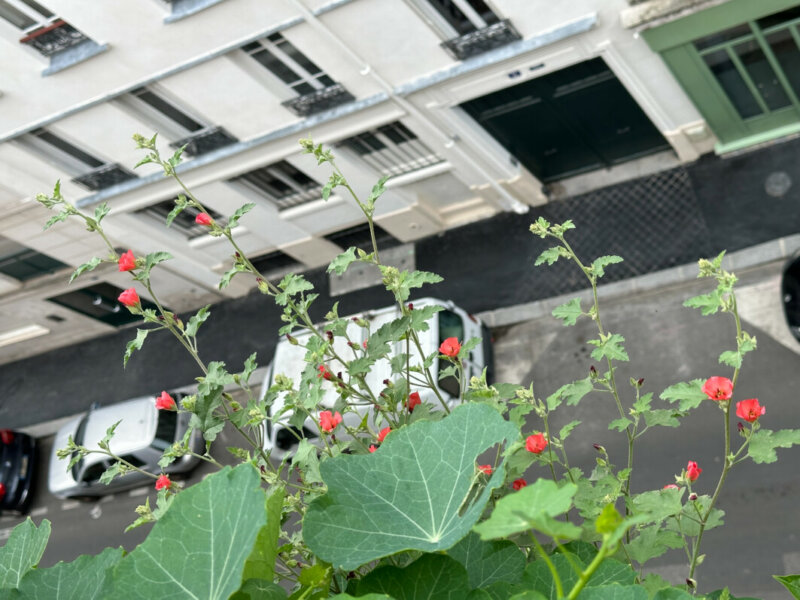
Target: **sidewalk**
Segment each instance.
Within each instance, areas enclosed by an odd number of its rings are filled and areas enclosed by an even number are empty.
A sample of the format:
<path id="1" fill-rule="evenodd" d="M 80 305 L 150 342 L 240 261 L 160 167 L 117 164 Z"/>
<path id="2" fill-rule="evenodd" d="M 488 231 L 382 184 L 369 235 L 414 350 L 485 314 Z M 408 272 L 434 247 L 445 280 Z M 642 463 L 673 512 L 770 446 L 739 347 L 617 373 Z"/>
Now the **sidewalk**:
<path id="1" fill-rule="evenodd" d="M 603 293 L 619 296 L 668 285 L 696 277 L 696 259 L 715 255 L 726 248 L 731 254 L 731 268 L 738 269 L 783 259 L 800 247 L 800 182 L 800 150 L 800 140 L 793 140 L 731 158 L 704 157 L 698 162 L 532 209 L 525 215 L 507 213 L 416 242 L 416 268 L 441 274 L 446 281 L 423 289 L 422 294 L 452 299 L 464 308 L 483 317 L 490 326 L 506 325 L 540 316 L 586 286 L 586 280 L 576 268 L 561 261 L 550 267 L 532 265 L 539 253 L 550 245 L 529 233 L 528 225 L 541 215 L 553 223 L 572 219 L 577 226 L 568 238 L 578 254 L 589 259 L 606 254 L 619 254 L 626 262 L 608 267 Z M 180 346 L 162 332 L 149 336 L 142 351 L 135 353 L 124 371 L 121 365 L 125 344 L 136 335 L 131 327 L 114 334 L 10 364 L 0 365 L 0 423 L 5 427 L 17 428 L 59 419 L 83 411 L 94 401 L 106 404 L 191 384 L 199 372 Z M 225 360 L 230 370 L 238 370 L 249 353 L 257 351 L 262 367 L 270 361 L 280 323 L 280 311 L 259 293 L 212 306 L 210 320 L 202 327 L 199 342 L 203 360 Z M 324 268 L 305 274 L 319 293 L 319 318 L 336 299 L 343 315 L 387 304 L 388 296 L 378 286 L 331 299 Z"/>

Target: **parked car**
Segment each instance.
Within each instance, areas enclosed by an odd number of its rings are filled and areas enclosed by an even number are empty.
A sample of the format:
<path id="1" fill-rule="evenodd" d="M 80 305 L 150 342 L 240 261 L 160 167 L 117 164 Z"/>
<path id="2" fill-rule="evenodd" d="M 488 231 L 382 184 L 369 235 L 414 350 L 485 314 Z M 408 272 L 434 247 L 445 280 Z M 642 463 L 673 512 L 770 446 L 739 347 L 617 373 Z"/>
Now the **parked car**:
<path id="1" fill-rule="evenodd" d="M 477 376 L 486 368 L 489 382 L 493 380 L 493 354 L 489 329 L 478 320 L 451 302 L 432 298 L 413 301 L 415 309 L 434 304 L 443 307 L 429 322 L 429 330 L 418 334 L 424 355 L 435 353 L 446 338 L 456 337 L 461 343 L 473 337 L 482 337 L 482 342 L 464 360 L 465 378 Z M 274 457 L 280 459 L 296 450 L 299 436 L 319 441 L 319 432 L 313 419 L 309 417 L 300 429 L 288 425 L 291 412 L 282 413 L 285 398 L 281 394 L 270 406 L 269 417 L 266 421 L 265 449 Z M 266 394 L 276 374 L 283 374 L 297 382 L 306 366 L 304 346 L 310 334 L 306 332 L 293 336 L 300 344 L 296 345 L 283 337 L 279 342 L 263 383 L 262 394 Z M 369 331 L 374 332 L 383 325 L 401 316 L 397 305 L 353 315 L 369 323 Z M 391 376 L 390 362 L 385 359 L 377 362 L 366 376 L 366 381 L 370 388 L 377 393 L 384 387 L 382 382 Z M 451 376 L 438 382 L 439 391 L 451 407 L 455 404 L 460 394 L 458 381 Z M 356 324 L 351 315 L 348 319 L 347 333 L 350 341 L 360 345 L 366 340 L 366 330 Z M 343 415 L 346 426 L 357 427 L 367 412 L 371 412 L 371 406 L 364 406 Z M 333 385 L 326 383 L 324 396 L 319 404 L 319 410 L 332 409 L 339 395 Z M 334 338 L 333 348 L 339 356 L 352 356 L 352 351 L 347 345 L 347 339 Z M 419 391 L 422 402 L 438 405 L 435 393 L 429 388 L 415 389 L 410 391 Z M 438 380 L 438 373 L 451 363 L 439 360 L 438 354 L 432 366 L 432 374 Z M 406 352 L 405 342 L 398 342 L 393 349 L 393 356 Z M 345 370 L 343 365 L 328 362 L 328 367 L 334 374 Z M 419 352 L 412 347 L 410 354 L 412 364 L 419 361 Z M 346 440 L 346 434 L 339 432 L 336 437 Z"/>
<path id="2" fill-rule="evenodd" d="M 98 443 L 114 423 L 120 422 L 109 445 L 111 451 L 135 466 L 151 473 L 162 473 L 158 462 L 167 447 L 182 439 L 188 427 L 190 414 L 156 409 L 154 397 L 143 397 L 104 407 L 91 410 L 86 414 L 69 422 L 58 431 L 54 443 L 49 467 L 48 484 L 51 493 L 60 498 L 101 496 L 140 485 L 151 480 L 147 475 L 135 471 L 116 478 L 107 485 L 100 482 L 101 475 L 113 464 L 110 458 L 101 454 L 88 454 L 68 470 L 68 459 L 60 460 L 56 455 L 56 451 L 67 446 L 70 435 L 77 444 L 92 449 L 98 449 Z M 200 459 L 187 455 L 176 460 L 162 472 L 167 473 L 186 473 L 193 469 Z M 201 432 L 194 431 L 190 439 L 190 448 L 197 453 L 203 452 L 204 446 Z"/>
<path id="3" fill-rule="evenodd" d="M 784 267 L 782 277 L 781 288 L 785 317 L 790 330 L 793 336 L 800 342 L 800 252 L 797 252 L 789 259 Z"/>
<path id="4" fill-rule="evenodd" d="M 35 438 L 23 433 L 6 429 L 0 429 L 0 511 L 9 510 L 25 513 L 29 506 L 32 496 L 32 487 L 35 479 L 34 472 L 37 462 L 37 447 Z"/>

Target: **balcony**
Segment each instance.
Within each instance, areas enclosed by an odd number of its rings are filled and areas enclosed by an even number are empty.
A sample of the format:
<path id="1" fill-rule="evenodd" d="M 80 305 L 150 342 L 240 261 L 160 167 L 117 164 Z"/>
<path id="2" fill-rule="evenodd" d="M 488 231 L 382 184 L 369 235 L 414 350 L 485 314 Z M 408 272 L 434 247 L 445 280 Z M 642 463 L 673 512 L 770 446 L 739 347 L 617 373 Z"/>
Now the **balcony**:
<path id="1" fill-rule="evenodd" d="M 322 112 L 353 101 L 355 100 L 354 96 L 350 93 L 340 84 L 336 83 L 323 89 L 297 97 L 282 103 L 282 105 L 286 107 L 298 116 L 305 117 Z"/>
<path id="2" fill-rule="evenodd" d="M 125 169 L 117 163 L 109 163 L 88 172 L 73 179 L 72 181 L 92 191 L 96 191 L 107 188 L 125 181 L 136 178 L 136 175 Z"/>
<path id="3" fill-rule="evenodd" d="M 452 55 L 459 60 L 464 60 L 519 40 L 522 38 L 507 18 L 481 29 L 473 31 L 456 38 L 443 42 L 442 46 Z"/>
<path id="4" fill-rule="evenodd" d="M 25 37 L 20 39 L 20 43 L 33 47 L 41 54 L 46 57 L 50 57 L 72 47 L 90 40 L 85 35 L 63 20 L 58 19 L 42 24 L 28 33 Z"/>
<path id="5" fill-rule="evenodd" d="M 218 149 L 231 144 L 238 142 L 238 139 L 233 136 L 222 127 L 208 127 L 200 130 L 169 145 L 176 149 L 186 145 L 184 153 L 191 156 L 198 156 Z"/>

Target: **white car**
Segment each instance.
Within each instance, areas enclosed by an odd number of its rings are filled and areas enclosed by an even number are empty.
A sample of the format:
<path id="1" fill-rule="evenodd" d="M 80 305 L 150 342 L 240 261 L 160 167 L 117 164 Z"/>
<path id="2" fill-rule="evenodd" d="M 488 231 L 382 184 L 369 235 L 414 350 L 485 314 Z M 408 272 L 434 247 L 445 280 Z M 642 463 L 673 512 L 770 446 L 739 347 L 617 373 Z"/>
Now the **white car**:
<path id="1" fill-rule="evenodd" d="M 432 298 L 412 301 L 415 309 L 434 304 L 443 308 L 428 321 L 429 330 L 418 334 L 424 356 L 436 352 L 444 339 L 457 338 L 461 344 L 473 337 L 481 337 L 483 342 L 470 352 L 464 361 L 465 376 L 467 381 L 487 368 L 487 378 L 491 383 L 493 372 L 493 356 L 489 331 L 480 321 L 451 302 Z M 289 425 L 290 412 L 282 413 L 285 401 L 282 393 L 271 404 L 266 422 L 265 449 L 278 460 L 295 452 L 299 436 L 318 441 L 319 433 L 314 420 L 309 417 L 300 430 Z M 272 384 L 275 374 L 282 374 L 298 382 L 305 367 L 306 344 L 310 334 L 305 332 L 295 335 L 298 346 L 283 338 L 278 342 L 273 359 L 266 374 L 262 389 L 262 398 Z M 383 325 L 401 316 L 397 305 L 354 316 L 369 323 L 369 332 L 375 332 Z M 389 361 L 384 359 L 375 363 L 365 378 L 369 387 L 376 394 L 384 388 L 383 380 L 392 378 Z M 439 392 L 451 407 L 457 402 L 460 393 L 458 381 L 450 376 L 438 382 Z M 333 383 L 326 381 L 323 385 L 325 392 L 317 410 L 332 409 L 339 395 Z M 366 341 L 366 331 L 349 317 L 347 335 L 353 343 L 360 345 Z M 371 412 L 371 406 L 360 406 L 356 412 L 348 412 L 342 416 L 347 427 L 357 427 L 367 412 Z M 336 337 L 332 346 L 339 356 L 351 358 L 355 355 L 343 337 Z M 412 383 L 411 392 L 418 391 L 422 401 L 438 406 L 439 402 L 432 390 L 427 388 L 414 388 Z M 451 363 L 438 359 L 438 353 L 430 370 L 434 378 L 438 381 L 438 374 Z M 406 342 L 396 342 L 391 355 L 399 355 L 406 352 Z M 327 366 L 333 374 L 345 371 L 344 365 L 330 361 Z M 410 353 L 411 364 L 420 363 L 420 352 L 412 347 Z M 336 438 L 346 439 L 346 434 L 340 430 Z"/>
<path id="2" fill-rule="evenodd" d="M 156 410 L 154 397 L 143 397 L 104 407 L 91 410 L 83 416 L 71 420 L 58 431 L 54 443 L 49 465 L 48 484 L 50 492 L 60 498 L 101 496 L 140 485 L 150 480 L 148 476 L 135 471 L 116 478 L 107 485 L 100 482 L 100 477 L 112 463 L 110 458 L 101 454 L 88 454 L 68 470 L 69 459 L 59 459 L 56 454 L 58 450 L 67 447 L 69 435 L 79 445 L 92 449 L 99 449 L 98 444 L 112 425 L 120 421 L 109 444 L 111 452 L 140 468 L 151 473 L 162 473 L 158 462 L 167 447 L 182 439 L 188 427 L 190 415 L 169 410 Z M 194 456 L 187 455 L 177 459 L 162 472 L 169 473 L 181 473 L 190 471 L 200 460 Z M 190 448 L 197 453 L 205 451 L 201 432 L 194 431 L 190 440 Z"/>

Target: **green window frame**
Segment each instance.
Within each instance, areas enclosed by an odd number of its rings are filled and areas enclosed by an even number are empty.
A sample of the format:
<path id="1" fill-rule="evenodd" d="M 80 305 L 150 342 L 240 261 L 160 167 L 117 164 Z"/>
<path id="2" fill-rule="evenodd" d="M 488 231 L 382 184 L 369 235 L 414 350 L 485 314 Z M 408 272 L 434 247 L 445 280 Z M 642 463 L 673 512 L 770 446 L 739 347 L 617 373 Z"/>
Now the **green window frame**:
<path id="1" fill-rule="evenodd" d="M 730 0 L 725 3 L 643 32 L 643 37 L 654 51 L 658 52 L 720 141 L 716 148 L 717 153 L 724 153 L 781 136 L 800 131 L 800 3 L 796 0 Z M 777 42 L 787 44 L 788 52 L 776 55 Z"/>

